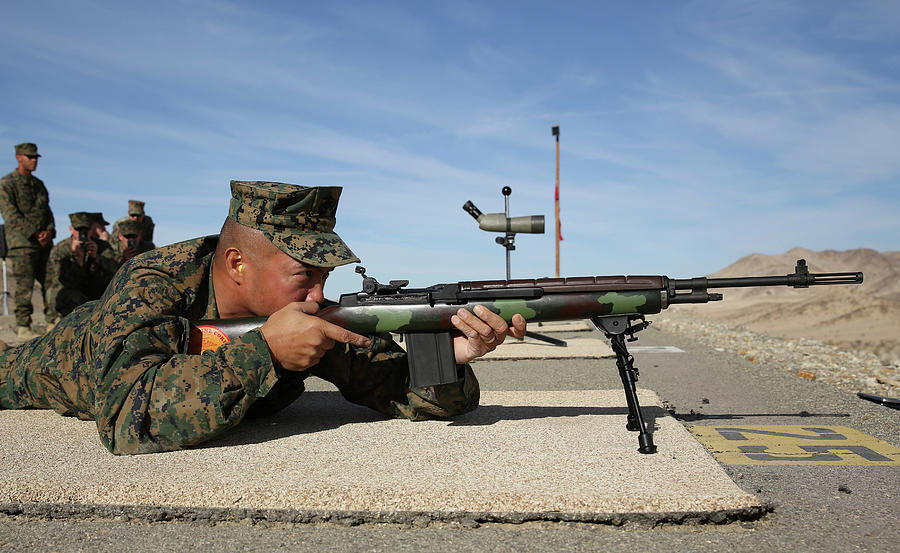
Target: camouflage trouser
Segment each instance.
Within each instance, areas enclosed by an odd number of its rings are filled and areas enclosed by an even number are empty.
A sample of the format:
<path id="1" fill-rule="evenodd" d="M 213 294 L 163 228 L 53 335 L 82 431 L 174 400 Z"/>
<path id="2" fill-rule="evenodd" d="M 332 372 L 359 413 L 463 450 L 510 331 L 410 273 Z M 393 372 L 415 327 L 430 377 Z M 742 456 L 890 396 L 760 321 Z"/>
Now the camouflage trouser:
<path id="1" fill-rule="evenodd" d="M 366 382 L 344 381 L 341 377 L 340 370 L 333 372 L 323 367 L 310 368 L 311 373 L 335 384 L 345 398 L 354 403 L 370 407 L 394 418 L 404 418 L 416 421 L 438 418 L 448 418 L 469 412 L 477 408 L 480 398 L 480 389 L 479 384 L 470 366 L 460 368 L 460 380 L 454 383 L 426 387 L 410 388 L 406 382 L 408 370 L 404 367 L 398 383 L 389 381 L 376 383 Z"/>
<path id="2" fill-rule="evenodd" d="M 56 363 L 28 363 L 28 354 L 33 350 L 43 350 L 50 341 L 46 335 L 0 352 L 0 409 L 52 409 L 63 415 L 77 414 L 65 392 L 70 390 L 78 384 L 59 371 Z M 89 415 L 81 418 L 91 419 Z"/>
<path id="3" fill-rule="evenodd" d="M 16 249 L 10 250 L 8 259 L 12 276 L 15 281 L 14 308 L 15 317 L 17 326 L 31 326 L 31 315 L 33 313 L 32 298 L 35 280 L 40 284 L 42 297 L 44 301 L 44 314 L 49 318 L 53 316 L 53 311 L 47 302 L 45 281 L 47 263 L 49 256 L 50 248 L 42 248 L 38 249 Z"/>

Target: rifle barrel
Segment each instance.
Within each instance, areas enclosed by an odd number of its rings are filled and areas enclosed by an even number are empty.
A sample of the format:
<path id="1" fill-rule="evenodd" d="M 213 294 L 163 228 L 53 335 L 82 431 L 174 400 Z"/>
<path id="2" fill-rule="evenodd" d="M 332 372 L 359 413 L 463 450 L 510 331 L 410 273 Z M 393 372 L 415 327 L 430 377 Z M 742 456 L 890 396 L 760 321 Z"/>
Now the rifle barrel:
<path id="1" fill-rule="evenodd" d="M 708 293 L 708 289 L 746 287 L 773 286 L 790 286 L 796 288 L 805 288 L 815 285 L 859 284 L 863 283 L 863 272 L 809 273 L 805 259 L 799 259 L 793 274 L 782 276 L 719 278 L 668 279 L 668 304 L 697 303 L 706 303 L 710 301 L 718 301 L 722 299 L 722 294 Z M 690 293 L 677 293 L 678 290 L 689 290 Z"/>
<path id="2" fill-rule="evenodd" d="M 846 273 L 825 273 L 802 275 L 788 275 L 784 277 L 748 277 L 708 279 L 708 287 L 713 288 L 745 287 L 756 286 L 779 286 L 783 285 L 797 287 L 803 287 L 814 285 L 858 284 L 863 282 L 863 272 L 848 272 Z"/>
<path id="3" fill-rule="evenodd" d="M 790 286 L 799 288 L 817 285 L 859 284 L 863 282 L 863 272 L 845 272 L 838 273 L 796 274 L 781 276 L 718 278 L 672 279 L 670 281 L 675 290 L 691 290 L 703 288 L 724 288 L 770 286 Z"/>

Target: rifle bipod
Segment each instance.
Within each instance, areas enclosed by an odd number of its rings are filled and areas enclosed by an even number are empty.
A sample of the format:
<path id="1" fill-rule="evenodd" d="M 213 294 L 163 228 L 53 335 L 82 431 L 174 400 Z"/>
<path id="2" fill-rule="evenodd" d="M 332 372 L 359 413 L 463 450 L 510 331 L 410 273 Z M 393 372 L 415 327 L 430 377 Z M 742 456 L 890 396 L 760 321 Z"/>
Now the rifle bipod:
<path id="1" fill-rule="evenodd" d="M 628 410 L 626 429 L 630 431 L 638 431 L 639 452 L 643 454 L 652 454 L 656 452 L 656 447 L 653 442 L 652 434 L 648 430 L 641 412 L 635 384 L 638 379 L 639 371 L 633 364 L 634 358 L 629 354 L 626 344 L 626 335 L 628 335 L 627 342 L 636 341 L 635 333 L 646 328 L 650 323 L 646 321 L 642 315 L 623 315 L 621 316 L 597 316 L 590 318 L 596 327 L 603 332 L 610 341 L 612 348 L 616 355 L 616 362 L 624 389 Z M 641 320 L 634 325 L 630 325 L 631 321 Z"/>

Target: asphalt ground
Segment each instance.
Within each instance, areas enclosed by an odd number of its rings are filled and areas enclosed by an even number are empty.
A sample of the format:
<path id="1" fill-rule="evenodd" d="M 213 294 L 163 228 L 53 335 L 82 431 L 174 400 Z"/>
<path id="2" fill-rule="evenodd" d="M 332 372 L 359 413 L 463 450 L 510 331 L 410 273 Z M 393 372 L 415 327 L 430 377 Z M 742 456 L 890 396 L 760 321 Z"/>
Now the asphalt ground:
<path id="1" fill-rule="evenodd" d="M 665 524 L 651 527 L 632 520 L 621 525 L 548 522 L 516 524 L 416 521 L 405 524 L 358 524 L 354 521 L 302 524 L 283 524 L 249 519 L 218 523 L 159 520 L 131 519 L 126 515 L 106 518 L 101 515 L 84 518 L 53 515 L 52 510 L 35 509 L 28 514 L 0 515 L 0 551 L 154 551 L 161 550 L 270 551 L 276 549 L 300 551 L 420 551 L 424 549 L 466 551 L 579 551 L 600 549 L 686 551 L 900 551 L 900 470 L 897 466 L 813 464 L 796 465 L 770 464 L 722 465 L 740 487 L 772 505 L 773 510 L 758 520 L 720 524 Z M 679 420 L 689 426 L 789 425 L 806 428 L 850 427 L 895 446 L 900 445 L 900 412 L 864 401 L 824 383 L 799 379 L 791 368 L 762 365 L 650 328 L 631 346 L 677 346 L 683 353 L 635 353 L 637 367 L 642 371 L 639 386 L 655 391 Z M 612 358 L 544 361 L 533 360 L 479 362 L 475 367 L 484 390 L 574 390 L 611 388 L 620 385 Z M 860 457 L 843 452 L 837 456 L 846 460 Z"/>

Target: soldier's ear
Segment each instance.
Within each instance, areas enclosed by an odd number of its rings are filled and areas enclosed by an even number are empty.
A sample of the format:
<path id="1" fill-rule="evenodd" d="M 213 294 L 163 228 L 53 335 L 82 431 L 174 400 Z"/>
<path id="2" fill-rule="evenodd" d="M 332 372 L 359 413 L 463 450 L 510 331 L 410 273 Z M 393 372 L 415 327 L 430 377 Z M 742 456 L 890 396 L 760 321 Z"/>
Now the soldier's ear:
<path id="1" fill-rule="evenodd" d="M 226 249 L 225 254 L 225 264 L 227 272 L 230 278 L 239 285 L 244 281 L 244 255 L 236 248 L 231 247 Z"/>

